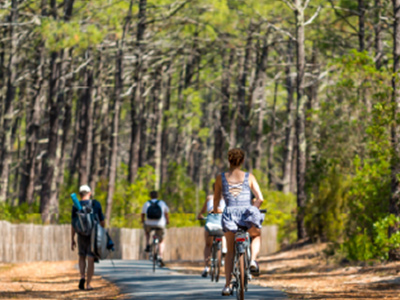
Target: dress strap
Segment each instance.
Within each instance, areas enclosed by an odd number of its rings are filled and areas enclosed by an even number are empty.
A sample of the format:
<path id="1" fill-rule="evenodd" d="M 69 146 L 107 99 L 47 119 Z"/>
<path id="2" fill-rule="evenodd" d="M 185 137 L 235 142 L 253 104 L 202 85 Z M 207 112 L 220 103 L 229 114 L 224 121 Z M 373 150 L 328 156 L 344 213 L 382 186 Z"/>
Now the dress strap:
<path id="1" fill-rule="evenodd" d="M 247 184 L 248 187 L 249 185 L 249 174 L 247 171 L 245 174 L 244 182 L 242 183 Z"/>

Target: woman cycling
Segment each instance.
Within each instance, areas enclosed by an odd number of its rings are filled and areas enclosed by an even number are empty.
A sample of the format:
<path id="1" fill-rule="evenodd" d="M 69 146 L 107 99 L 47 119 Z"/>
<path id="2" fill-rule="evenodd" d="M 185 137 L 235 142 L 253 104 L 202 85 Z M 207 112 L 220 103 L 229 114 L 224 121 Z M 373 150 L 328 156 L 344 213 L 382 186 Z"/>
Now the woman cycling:
<path id="1" fill-rule="evenodd" d="M 209 260 L 211 253 L 211 249 L 213 242 L 213 235 L 212 237 L 206 229 L 204 235 L 205 236 L 204 259 L 204 264 L 205 266 L 202 275 L 202 277 L 207 277 L 209 269 L 208 266 Z M 214 205 L 214 196 L 212 195 L 208 195 L 204 204 L 201 211 L 200 212 L 197 217 L 200 221 L 205 219 L 203 215 L 205 213 L 212 213 Z M 227 251 L 225 238 L 223 238 L 222 245 L 222 255 L 224 256 Z M 219 204 L 218 208 L 222 211 L 224 210 L 225 206 L 225 202 L 223 198 L 221 198 Z M 213 184 L 213 192 L 215 188 L 215 184 Z"/>
<path id="2" fill-rule="evenodd" d="M 240 170 L 245 157 L 244 151 L 240 149 L 231 149 L 228 153 L 228 159 L 230 166 L 229 171 L 225 173 L 219 174 L 216 178 L 214 193 L 214 206 L 216 208 L 222 196 L 225 199 L 226 207 L 223 212 L 222 219 L 222 226 L 225 233 L 227 244 L 227 252 L 225 260 L 225 266 L 226 284 L 222 291 L 222 296 L 228 296 L 231 294 L 230 283 L 233 269 L 234 245 L 235 234 L 239 226 L 248 228 L 248 231 L 252 239 L 251 248 L 251 256 L 250 271 L 255 275 L 259 273 L 259 268 L 256 259 L 260 250 L 260 231 L 264 216 L 260 213 L 259 208 L 264 199 L 256 179 L 253 175 Z M 255 201 L 252 203 L 251 191 L 255 197 Z M 214 212 L 222 213 L 218 208 Z"/>

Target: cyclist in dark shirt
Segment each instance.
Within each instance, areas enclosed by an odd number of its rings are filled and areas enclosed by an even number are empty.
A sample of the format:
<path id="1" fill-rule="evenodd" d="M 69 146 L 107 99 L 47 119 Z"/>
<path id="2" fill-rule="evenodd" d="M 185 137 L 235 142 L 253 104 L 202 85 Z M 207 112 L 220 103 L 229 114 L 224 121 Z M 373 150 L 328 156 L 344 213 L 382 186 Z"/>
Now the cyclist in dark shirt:
<path id="1" fill-rule="evenodd" d="M 81 278 L 79 284 L 80 289 L 85 289 L 86 257 L 88 261 L 87 272 L 87 282 L 86 289 L 91 290 L 93 289 L 90 284 L 94 273 L 94 268 L 95 256 L 91 251 L 90 236 L 83 236 L 78 234 L 78 243 L 79 265 L 80 272 Z M 91 198 L 91 191 L 90 187 L 86 185 L 82 185 L 79 190 L 80 197 L 81 199 L 80 203 L 83 207 L 89 205 Z M 105 225 L 104 216 L 102 210 L 101 204 L 96 200 L 92 200 L 92 207 L 94 215 L 98 218 L 102 227 L 106 226 Z M 76 246 L 75 237 L 75 231 L 72 225 L 71 228 L 71 248 L 73 252 Z M 77 214 L 77 208 L 73 205 L 71 216 L 72 221 Z"/>

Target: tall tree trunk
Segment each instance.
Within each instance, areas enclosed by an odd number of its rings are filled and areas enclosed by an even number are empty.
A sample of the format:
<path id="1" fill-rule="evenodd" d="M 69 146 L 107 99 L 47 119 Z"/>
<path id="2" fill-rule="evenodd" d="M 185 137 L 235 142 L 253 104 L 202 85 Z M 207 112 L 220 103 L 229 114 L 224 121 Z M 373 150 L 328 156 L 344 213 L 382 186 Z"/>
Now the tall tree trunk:
<path id="1" fill-rule="evenodd" d="M 100 168 L 101 144 L 101 136 L 102 124 L 101 120 L 103 117 L 101 109 L 102 105 L 101 101 L 102 97 L 102 90 L 101 86 L 103 78 L 102 76 L 103 64 L 102 54 L 101 51 L 98 55 L 98 62 L 96 74 L 95 78 L 97 78 L 98 82 L 96 90 L 96 97 L 94 98 L 93 109 L 93 122 L 94 124 L 92 132 L 92 150 L 90 171 L 89 180 L 89 185 L 94 192 L 97 184 Z"/>
<path id="2" fill-rule="evenodd" d="M 261 171 L 261 164 L 263 153 L 263 142 L 264 120 L 265 113 L 266 95 L 266 87 L 268 60 L 269 51 L 268 42 L 268 33 L 264 38 L 263 45 L 261 49 L 261 52 L 257 66 L 255 78 L 254 90 L 252 93 L 253 98 L 253 102 L 258 104 L 258 108 L 259 108 L 256 133 L 255 140 L 255 150 L 254 154 L 255 160 L 254 168 Z M 275 111 L 274 109 L 272 119 L 272 123 L 275 124 Z M 273 106 L 275 110 L 275 102 Z M 274 96 L 274 103 L 276 99 Z"/>
<path id="3" fill-rule="evenodd" d="M 155 147 L 155 170 L 156 178 L 155 189 L 159 191 L 161 184 L 161 176 L 162 156 L 162 152 L 163 122 L 163 115 L 165 95 L 166 95 L 165 90 L 169 88 L 166 86 L 168 82 L 165 78 L 166 71 L 168 70 L 168 67 L 164 67 L 158 72 L 162 73 L 159 80 L 162 82 L 157 83 L 155 87 L 156 90 L 158 85 L 159 92 L 157 93 L 155 89 L 154 101 L 158 101 L 155 103 L 156 107 L 155 117 L 156 119 L 155 126 L 156 130 Z"/>
<path id="4" fill-rule="evenodd" d="M 40 208 L 43 223 L 49 223 L 57 213 L 58 203 L 58 199 L 56 199 L 57 189 L 57 183 L 59 168 L 59 161 L 58 161 L 60 153 L 59 148 L 59 118 L 64 99 L 62 94 L 58 94 L 60 86 L 60 77 L 64 72 L 64 67 L 62 60 L 65 59 L 64 54 L 64 49 L 60 52 L 52 52 L 50 60 L 50 73 L 49 86 L 48 105 L 50 109 L 49 114 L 49 131 L 48 133 L 49 139 L 47 147 L 47 151 L 43 160 L 41 179 L 42 184 Z M 72 11 L 74 0 L 66 0 L 64 4 L 65 13 L 64 17 L 64 21 L 68 22 L 72 15 Z M 51 14 L 53 19 L 57 19 L 57 4 L 55 0 L 50 0 Z"/>
<path id="5" fill-rule="evenodd" d="M 81 98 L 81 102 L 80 109 L 81 113 L 80 124 L 80 140 L 82 144 L 79 159 L 79 185 L 88 184 L 89 182 L 89 175 L 91 158 L 92 150 L 92 141 L 93 119 L 92 117 L 93 113 L 93 105 L 92 101 L 93 87 L 93 70 L 92 66 L 88 66 L 85 71 L 86 83 L 86 89 Z"/>
<path id="6" fill-rule="evenodd" d="M 359 25 L 359 30 L 358 34 L 359 40 L 359 51 L 361 52 L 365 50 L 365 5 L 364 0 L 358 0 L 358 5 Z"/>
<path id="7" fill-rule="evenodd" d="M 238 137 L 237 138 L 241 143 L 242 147 L 245 152 L 248 152 L 249 148 L 250 130 L 250 121 L 249 117 L 250 113 L 250 106 L 246 99 L 246 88 L 250 67 L 251 57 L 252 53 L 253 33 L 253 26 L 254 25 L 250 24 L 249 29 L 243 61 L 242 69 L 240 72 L 239 79 L 238 94 L 237 94 L 239 106 L 239 120 L 238 118 L 239 126 L 237 132 Z M 248 168 L 249 160 L 246 160 L 246 165 Z"/>
<path id="8" fill-rule="evenodd" d="M 172 73 L 173 75 L 172 69 L 172 65 L 170 65 L 168 71 L 168 79 L 166 83 L 164 100 L 165 99 L 164 111 L 162 125 L 162 140 L 161 163 L 161 183 L 165 182 L 167 178 L 168 159 L 169 143 L 169 133 L 170 131 L 168 121 L 169 123 L 169 115 L 170 107 L 171 93 Z"/>
<path id="9" fill-rule="evenodd" d="M 294 111 L 294 81 L 291 75 L 291 65 L 293 61 L 293 51 L 292 47 L 293 43 L 289 37 L 288 46 L 288 59 L 286 69 L 286 79 L 287 101 L 287 116 L 285 136 L 285 142 L 283 159 L 282 170 L 282 192 L 286 194 L 292 191 L 291 188 L 292 161 L 293 155 L 294 138 L 295 134 Z"/>
<path id="10" fill-rule="evenodd" d="M 381 0 L 375 0 L 375 22 L 374 26 L 375 36 L 375 61 L 377 70 L 381 69 L 382 65 L 382 61 L 384 53 L 383 52 L 382 30 L 381 15 L 382 5 Z"/>
<path id="11" fill-rule="evenodd" d="M 35 73 L 35 80 L 37 88 L 33 97 L 30 109 L 26 133 L 26 146 L 24 162 L 23 164 L 21 178 L 19 200 L 19 204 L 25 203 L 32 204 L 34 201 L 35 171 L 36 165 L 36 157 L 38 153 L 38 146 L 37 142 L 39 137 L 39 131 L 41 123 L 41 100 L 44 95 L 45 55 L 45 46 L 43 40 L 39 46 L 39 52 L 37 55 L 37 70 Z M 47 4 L 47 0 L 42 0 L 41 6 L 42 8 L 42 17 L 45 17 Z"/>
<path id="12" fill-rule="evenodd" d="M 123 70 L 124 48 L 125 38 L 130 25 L 131 18 L 132 16 L 133 0 L 131 0 L 124 26 L 121 40 L 117 43 L 118 49 L 116 60 L 115 81 L 114 101 L 113 114 L 112 125 L 111 144 L 111 148 L 109 170 L 109 177 L 108 188 L 107 192 L 106 221 L 109 226 L 110 223 L 112 210 L 113 198 L 115 189 L 115 185 L 117 169 L 118 144 L 119 124 L 120 111 L 122 90 L 123 90 Z"/>
<path id="13" fill-rule="evenodd" d="M 143 115 L 142 107 L 144 106 L 142 94 L 144 89 L 143 86 L 142 70 L 144 62 L 143 61 L 144 51 L 145 47 L 143 42 L 146 28 L 147 12 L 147 0 L 139 0 L 139 9 L 136 40 L 136 58 L 135 69 L 133 79 L 134 83 L 136 84 L 132 94 L 131 101 L 131 138 L 130 147 L 129 170 L 128 178 L 129 182 L 133 183 L 136 177 L 139 165 L 140 146 L 142 143 L 141 138 L 142 126 L 142 113 Z"/>
<path id="14" fill-rule="evenodd" d="M 219 118 L 220 124 L 216 126 L 215 132 L 214 151 L 214 164 L 217 168 L 218 173 L 221 170 L 224 164 L 224 155 L 226 148 L 226 142 L 229 138 L 229 110 L 230 92 L 230 88 L 231 66 L 233 65 L 234 55 L 234 51 L 232 48 L 228 53 L 228 50 L 224 49 L 222 51 L 222 67 L 221 90 L 221 107 L 220 114 Z"/>
<path id="15" fill-rule="evenodd" d="M 295 12 L 296 18 L 296 30 L 297 62 L 297 118 L 296 127 L 297 149 L 297 204 L 298 208 L 297 217 L 297 230 L 299 240 L 307 237 L 304 221 L 306 202 L 305 182 L 306 178 L 306 150 L 307 146 L 305 134 L 305 100 L 303 96 L 304 92 L 305 55 L 305 37 L 304 14 L 304 7 L 302 7 L 302 0 L 295 0 L 295 4 L 297 8 Z"/>
<path id="16" fill-rule="evenodd" d="M 394 16 L 393 49 L 393 75 L 392 82 L 393 92 L 392 96 L 393 112 L 393 121 L 391 131 L 393 154 L 391 165 L 391 196 L 389 204 L 389 213 L 399 217 L 400 213 L 400 184 L 399 180 L 400 168 L 400 125 L 397 117 L 400 115 L 400 82 L 399 78 L 400 64 L 400 0 L 392 0 Z M 389 258 L 393 260 L 400 260 L 400 250 L 394 250 L 389 252 Z M 398 225 L 397 226 L 389 228 L 389 237 L 399 230 Z"/>
<path id="17" fill-rule="evenodd" d="M 11 4 L 10 27 L 9 31 L 10 43 L 11 43 L 7 70 L 8 79 L 7 81 L 6 94 L 4 102 L 4 106 L 3 133 L 1 143 L 0 177 L 0 203 L 6 201 L 7 196 L 9 173 L 9 169 L 12 157 L 11 154 L 11 135 L 13 120 L 13 109 L 16 92 L 17 56 L 16 52 L 17 50 L 16 25 L 18 21 L 18 0 L 12 0 Z"/>
<path id="18" fill-rule="evenodd" d="M 275 82 L 274 97 L 271 115 L 271 121 L 270 125 L 271 129 L 269 138 L 268 153 L 268 174 L 269 182 L 270 186 L 276 186 L 276 181 L 274 175 L 273 168 L 274 170 L 274 152 L 276 141 L 276 106 L 277 98 L 278 86 L 278 82 Z"/>

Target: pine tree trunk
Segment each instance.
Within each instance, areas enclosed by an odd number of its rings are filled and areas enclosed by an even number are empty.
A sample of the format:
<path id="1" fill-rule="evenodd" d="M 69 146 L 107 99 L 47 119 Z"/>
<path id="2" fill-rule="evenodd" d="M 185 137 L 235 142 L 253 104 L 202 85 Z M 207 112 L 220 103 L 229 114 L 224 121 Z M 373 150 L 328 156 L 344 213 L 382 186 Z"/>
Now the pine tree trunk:
<path id="1" fill-rule="evenodd" d="M 274 152 L 276 141 L 276 106 L 277 98 L 278 86 L 278 82 L 275 82 L 274 98 L 271 116 L 271 121 L 270 125 L 271 129 L 269 138 L 268 149 L 268 175 L 269 183 L 271 187 L 275 187 L 276 186 L 276 182 L 273 171 L 274 167 Z"/>
<path id="2" fill-rule="evenodd" d="M 19 204 L 27 202 L 30 206 L 34 201 L 34 195 L 36 159 L 38 152 L 38 146 L 37 142 L 39 137 L 39 133 L 41 122 L 41 107 L 40 103 L 41 99 L 44 95 L 44 90 L 45 58 L 45 46 L 43 42 L 39 45 L 39 52 L 37 56 L 38 65 L 37 66 L 37 71 L 35 74 L 35 80 L 37 88 L 33 97 L 30 109 L 26 133 L 25 157 L 22 169 L 19 199 Z M 46 3 L 42 3 L 42 11 L 45 12 Z"/>
<path id="3" fill-rule="evenodd" d="M 359 30 L 358 34 L 359 38 L 359 51 L 362 52 L 365 50 L 365 5 L 364 0 L 358 0 L 358 5 L 359 25 Z"/>
<path id="4" fill-rule="evenodd" d="M 252 53 L 253 33 L 252 24 L 250 24 L 249 32 L 247 38 L 243 61 L 242 69 L 240 72 L 238 86 L 238 92 L 237 96 L 239 105 L 238 123 L 237 134 L 237 140 L 241 142 L 242 148 L 247 154 L 249 149 L 250 127 L 250 119 L 249 121 L 250 109 L 249 104 L 246 100 L 246 88 L 250 67 L 251 57 Z M 249 163 L 247 159 L 244 165 L 248 167 Z"/>
<path id="5" fill-rule="evenodd" d="M 98 62 L 96 76 L 98 82 L 96 90 L 96 97 L 94 98 L 93 111 L 93 116 L 92 120 L 93 124 L 92 137 L 92 150 L 90 171 L 89 180 L 89 185 L 93 191 L 95 190 L 97 183 L 99 175 L 100 169 L 101 145 L 102 118 L 104 118 L 101 111 L 102 105 L 101 101 L 102 97 L 102 90 L 101 86 L 103 78 L 102 76 L 103 64 L 102 54 L 101 51 L 98 55 Z"/>
<path id="6" fill-rule="evenodd" d="M 255 140 L 255 150 L 254 154 L 255 160 L 254 168 L 261 171 L 261 165 L 263 153 L 263 142 L 264 120 L 265 113 L 266 95 L 266 87 L 268 60 L 269 51 L 268 42 L 268 35 L 264 36 L 264 40 L 259 60 L 257 63 L 257 68 L 255 78 L 254 90 L 252 93 L 253 98 L 253 102 L 258 104 L 258 108 L 259 108 L 256 133 Z M 273 115 L 271 120 L 275 127 L 275 108 L 276 96 L 275 94 L 273 109 L 274 107 Z"/>
<path id="7" fill-rule="evenodd" d="M 142 130 L 142 114 L 143 116 L 142 108 L 144 105 L 142 97 L 144 89 L 143 86 L 143 80 L 142 76 L 143 70 L 144 43 L 143 42 L 146 28 L 147 10 L 147 0 L 139 0 L 139 9 L 136 40 L 136 60 L 133 80 L 136 85 L 133 91 L 131 99 L 131 136 L 130 149 L 129 170 L 128 179 L 130 183 L 133 183 L 136 177 L 140 161 L 140 155 L 142 140 L 141 142 L 142 136 L 141 137 Z"/>
<path id="8" fill-rule="evenodd" d="M 214 164 L 217 168 L 217 173 L 221 170 L 224 164 L 224 156 L 226 148 L 226 142 L 229 138 L 229 112 L 230 92 L 230 88 L 231 66 L 233 65 L 234 55 L 234 51 L 232 48 L 228 53 L 228 49 L 223 49 L 222 54 L 222 67 L 221 90 L 221 99 L 220 122 L 219 126 L 217 125 L 215 130 L 214 153 Z"/>
<path id="9" fill-rule="evenodd" d="M 375 0 L 375 22 L 374 26 L 375 36 L 375 61 L 377 70 L 381 69 L 382 65 L 382 61 L 384 53 L 383 52 L 382 30 L 381 15 L 382 5 L 381 0 Z"/>
<path id="10" fill-rule="evenodd" d="M 294 143 L 295 130 L 294 117 L 294 84 L 293 79 L 291 76 L 291 65 L 293 61 L 292 57 L 293 55 L 292 42 L 289 38 L 288 45 L 288 58 L 286 70 L 286 79 L 287 101 L 287 118 L 285 136 L 285 142 L 283 159 L 282 170 L 282 192 L 286 194 L 292 191 L 291 186 L 292 163 Z"/>
<path id="11" fill-rule="evenodd" d="M 11 8 L 9 36 L 11 44 L 7 68 L 7 78 L 8 76 L 6 91 L 6 95 L 4 101 L 4 106 L 3 133 L 1 143 L 0 176 L 0 203 L 6 201 L 8 188 L 9 170 L 12 157 L 11 156 L 11 138 L 13 119 L 13 109 L 16 93 L 17 55 L 16 53 L 17 49 L 16 26 L 13 24 L 17 24 L 18 20 L 18 0 L 12 0 L 11 4 Z"/>
<path id="12" fill-rule="evenodd" d="M 156 176 L 155 189 L 159 191 L 161 184 L 161 176 L 162 156 L 162 152 L 163 120 L 165 91 L 167 89 L 166 85 L 165 74 L 165 67 L 158 71 L 161 73 L 160 79 L 160 83 L 156 84 L 155 88 L 161 89 L 160 91 L 155 93 L 154 97 L 154 101 L 158 101 L 154 104 L 156 105 L 155 119 L 156 117 L 155 127 L 156 131 L 155 140 L 155 172 Z"/>
<path id="13" fill-rule="evenodd" d="M 121 40 L 117 42 L 118 50 L 116 59 L 115 82 L 114 100 L 113 111 L 112 127 L 111 136 L 111 147 L 109 170 L 109 178 L 107 194 L 106 207 L 106 214 L 105 218 L 108 225 L 110 224 L 112 209 L 113 199 L 115 188 L 117 169 L 118 143 L 119 125 L 121 98 L 123 87 L 123 65 L 124 53 L 123 51 L 124 47 L 125 37 L 129 28 L 130 23 L 132 15 L 133 0 L 131 0 L 128 13 L 126 19 Z"/>
<path id="14" fill-rule="evenodd" d="M 295 12 L 296 17 L 297 59 L 297 114 L 296 127 L 297 149 L 297 204 L 298 208 L 297 217 L 297 230 L 299 240 L 307 237 L 304 221 L 306 202 L 305 182 L 306 178 L 306 150 L 307 146 L 305 134 L 305 100 L 303 96 L 305 65 L 305 38 L 304 15 L 304 8 L 301 7 L 301 0 L 295 0 L 297 8 Z"/>
<path id="15" fill-rule="evenodd" d="M 166 83 L 165 92 L 165 97 L 164 95 L 165 100 L 162 129 L 162 140 L 161 163 L 161 183 L 165 182 L 167 178 L 168 161 L 169 145 L 169 123 L 168 125 L 169 120 L 170 102 L 171 98 L 171 94 L 172 72 L 172 65 L 170 65 L 168 69 L 168 79 Z"/>
<path id="16" fill-rule="evenodd" d="M 51 52 L 50 67 L 49 92 L 48 98 L 49 114 L 49 131 L 48 133 L 49 139 L 47 147 L 47 152 L 44 157 L 42 163 L 42 171 L 41 178 L 42 186 L 41 193 L 40 210 L 43 223 L 49 223 L 58 214 L 57 183 L 59 168 L 60 149 L 59 140 L 59 117 L 61 114 L 61 108 L 64 104 L 64 99 L 63 94 L 59 94 L 60 88 L 62 93 L 65 84 L 64 81 L 60 84 L 60 76 L 65 74 L 63 60 L 65 59 L 64 50 L 57 52 Z M 68 22 L 72 15 L 72 11 L 74 0 L 68 0 L 64 2 L 64 21 Z M 57 20 L 57 1 L 51 0 L 51 15 Z"/>
<path id="17" fill-rule="evenodd" d="M 392 82 L 393 92 L 392 96 L 393 112 L 394 122 L 393 120 L 391 131 L 393 154 L 394 156 L 391 162 L 391 196 L 389 204 L 389 213 L 399 217 L 400 213 L 400 183 L 398 177 L 400 170 L 400 125 L 397 117 L 400 115 L 400 82 L 399 78 L 400 64 L 400 0 L 392 0 L 393 2 L 394 21 L 393 44 L 393 75 Z M 391 250 L 388 257 L 392 260 L 400 260 L 400 250 Z M 389 228 L 389 236 L 390 236 L 399 231 L 398 225 Z"/>
<path id="18" fill-rule="evenodd" d="M 93 119 L 92 117 L 93 113 L 93 105 L 92 101 L 93 87 L 93 73 L 92 66 L 88 66 L 85 71 L 86 83 L 86 90 L 82 95 L 80 101 L 80 106 L 79 108 L 81 112 L 80 125 L 80 130 L 79 139 L 82 144 L 80 149 L 79 158 L 79 185 L 89 184 L 89 174 L 91 158 L 92 150 L 92 141 Z"/>

